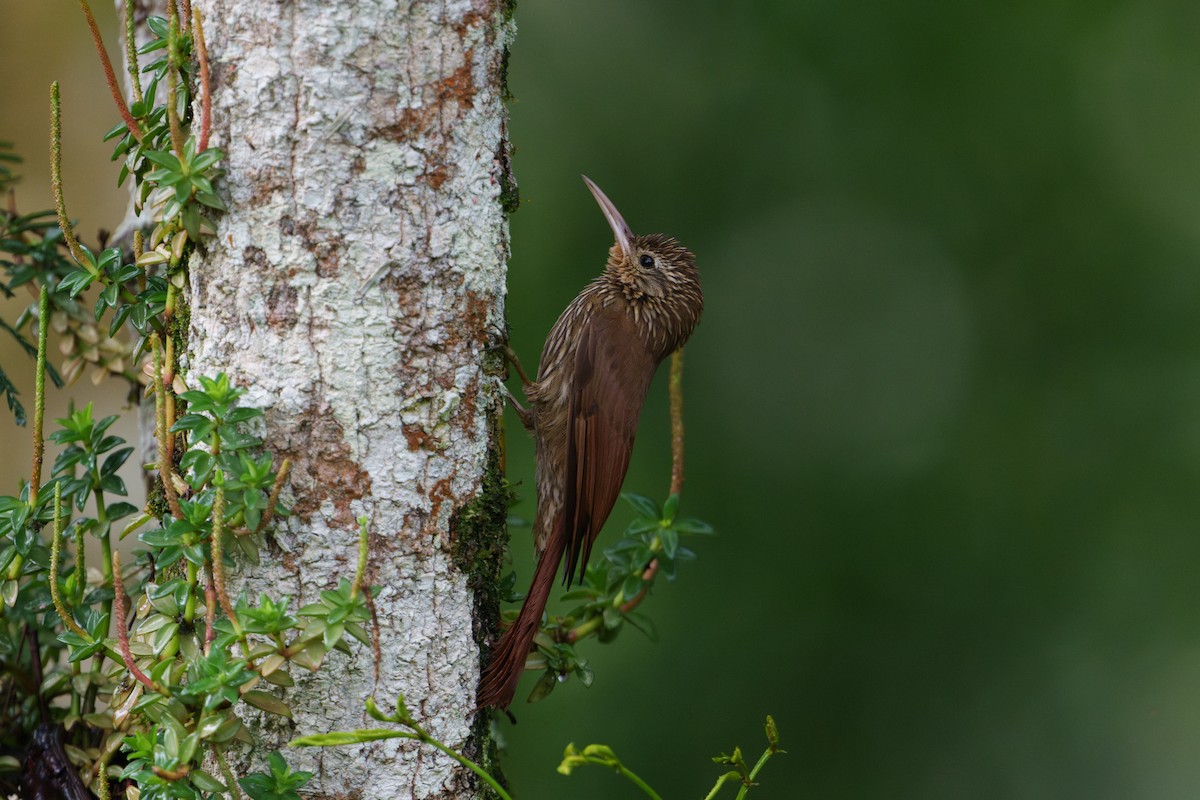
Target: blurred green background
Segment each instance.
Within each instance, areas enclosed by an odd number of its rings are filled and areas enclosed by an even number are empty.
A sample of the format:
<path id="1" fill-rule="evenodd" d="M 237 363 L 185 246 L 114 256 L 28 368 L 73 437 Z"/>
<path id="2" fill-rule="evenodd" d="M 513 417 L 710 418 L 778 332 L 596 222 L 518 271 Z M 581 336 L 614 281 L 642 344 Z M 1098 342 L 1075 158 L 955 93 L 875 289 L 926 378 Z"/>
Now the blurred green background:
<path id="1" fill-rule="evenodd" d="M 510 69 L 511 129 L 523 205 L 514 216 L 509 306 L 514 345 L 531 366 L 557 313 L 600 268 L 611 234 L 577 175 L 595 178 L 638 232 L 671 232 L 698 253 L 708 306 L 687 355 L 688 476 L 682 510 L 714 523 L 720 536 L 691 542 L 701 557 L 645 603 L 661 634 L 655 645 L 629 630 L 612 647 L 584 646 L 598 677 L 589 691 L 571 682 L 503 728 L 512 752 L 506 770 L 523 798 L 637 797 L 615 774 L 592 768 L 565 779 L 553 772 L 565 743 L 607 742 L 667 797 L 703 797 L 719 770 L 708 757 L 737 744 L 757 756 L 764 714 L 775 715 L 789 753 L 768 765 L 757 798 L 1192 798 L 1200 794 L 1200 494 L 1200 47 L 1200 4 L 1166 0 L 1017 3 L 883 2 L 520 2 Z M 83 207 L 84 188 L 116 183 L 108 171 L 85 180 L 85 161 L 107 158 L 98 137 L 114 123 L 74 4 L 3 1 L 0 31 L 2 138 L 14 138 L 30 160 L 28 189 L 42 190 L 46 86 L 53 76 L 65 81 L 68 198 L 87 231 L 119 220 L 124 200 L 114 191 L 97 211 Z M 660 375 L 648 404 L 626 489 L 663 496 L 669 471 L 665 382 Z M 532 445 L 509 420 L 510 478 L 522 482 L 516 514 L 532 517 Z M 61 48 L 45 48 L 25 15 L 61 15 Z M 518 569 L 529 575 L 528 531 L 513 530 Z M 629 515 L 620 509 L 603 539 L 611 543 Z"/>

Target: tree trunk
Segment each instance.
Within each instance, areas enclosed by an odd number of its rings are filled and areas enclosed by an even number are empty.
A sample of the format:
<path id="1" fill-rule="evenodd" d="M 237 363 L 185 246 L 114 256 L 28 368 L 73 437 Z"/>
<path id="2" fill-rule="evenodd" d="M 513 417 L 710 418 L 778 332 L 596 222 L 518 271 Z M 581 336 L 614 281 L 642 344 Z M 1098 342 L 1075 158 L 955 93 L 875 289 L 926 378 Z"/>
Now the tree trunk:
<path id="1" fill-rule="evenodd" d="M 480 648 L 495 616 L 494 580 L 504 536 L 505 495 L 496 451 L 501 361 L 487 350 L 491 327 L 502 326 L 507 237 L 506 209 L 511 192 L 503 100 L 507 46 L 514 30 L 507 2 L 388 0 L 265 2 L 192 0 L 202 16 L 212 69 L 212 141 L 227 154 L 220 190 L 228 206 L 208 251 L 191 259 L 189 376 L 227 373 L 249 392 L 244 402 L 266 408 L 265 446 L 293 463 L 286 499 L 293 512 L 274 533 L 261 564 L 243 573 L 248 598 L 263 590 L 292 596 L 293 611 L 354 572 L 358 517 L 365 517 L 371 534 L 367 582 L 376 587 L 375 652 L 359 646 L 352 659 L 334 651 L 315 676 L 293 669 L 298 685 L 284 693 L 295 720 L 267 717 L 248 721 L 260 743 L 250 759 L 255 765 L 295 735 L 378 726 L 363 715 L 363 700 L 373 694 L 385 711 L 401 692 L 418 720 L 447 745 L 479 756 L 487 729 L 473 717 Z M 362 747 L 286 752 L 292 766 L 318 773 L 306 789 L 325 797 L 477 797 L 474 776 L 432 749 L 391 739 Z"/>

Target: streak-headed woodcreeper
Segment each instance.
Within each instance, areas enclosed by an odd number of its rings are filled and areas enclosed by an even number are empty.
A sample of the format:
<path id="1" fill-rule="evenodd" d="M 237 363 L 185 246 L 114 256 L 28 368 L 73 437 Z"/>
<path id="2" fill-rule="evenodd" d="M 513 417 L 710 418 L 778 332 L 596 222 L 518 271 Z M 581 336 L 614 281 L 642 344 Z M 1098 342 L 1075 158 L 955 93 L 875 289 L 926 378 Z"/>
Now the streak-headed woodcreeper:
<path id="1" fill-rule="evenodd" d="M 517 620 L 503 633 L 482 676 L 477 706 L 509 707 L 541 619 L 560 561 L 566 586 L 584 573 L 594 542 L 615 503 L 629 464 L 640 413 L 658 363 L 684 344 L 699 320 L 704 303 L 693 253 L 670 237 L 659 234 L 636 236 L 604 193 L 586 175 L 584 179 L 616 236 L 603 272 L 570 303 L 553 327 L 545 343 L 536 381 L 529 381 L 517 363 L 530 408 L 524 409 L 514 402 L 521 420 L 535 437 L 537 509 L 534 524 L 537 568 Z"/>

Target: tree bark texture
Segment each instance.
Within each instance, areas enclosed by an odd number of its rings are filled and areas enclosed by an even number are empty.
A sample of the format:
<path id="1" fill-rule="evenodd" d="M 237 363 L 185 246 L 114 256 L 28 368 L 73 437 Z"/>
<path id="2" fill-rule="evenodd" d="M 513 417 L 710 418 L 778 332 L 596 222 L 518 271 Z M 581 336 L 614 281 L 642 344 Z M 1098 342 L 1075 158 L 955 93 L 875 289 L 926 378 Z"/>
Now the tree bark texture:
<path id="1" fill-rule="evenodd" d="M 243 574 L 248 598 L 262 591 L 291 595 L 293 610 L 354 573 L 358 517 L 366 516 L 371 535 L 367 583 L 381 588 L 375 600 L 377 652 L 357 645 L 354 659 L 332 652 L 316 676 L 294 667 L 298 685 L 283 694 L 296 718 L 263 716 L 249 723 L 260 742 L 252 763 L 298 734 L 379 726 L 363 714 L 363 700 L 373 694 L 384 709 L 402 692 L 415 716 L 443 743 L 478 754 L 481 738 L 472 729 L 481 635 L 472 580 L 480 552 L 499 552 L 476 526 L 495 486 L 499 359 L 488 351 L 489 327 L 502 325 L 508 235 L 504 199 L 511 193 L 503 99 L 507 47 L 514 30 L 508 4 L 481 0 L 366 0 L 271 2 L 192 0 L 203 20 L 212 69 L 212 143 L 227 154 L 219 190 L 228 204 L 215 240 L 191 259 L 189 375 L 225 373 L 249 391 L 244 402 L 266 408 L 265 447 L 293 464 L 286 493 L 293 512 L 270 539 L 262 563 Z M 361 747 L 286 752 L 290 764 L 318 773 L 307 789 L 329 798 L 476 797 L 473 776 L 433 749 L 391 739 Z"/>

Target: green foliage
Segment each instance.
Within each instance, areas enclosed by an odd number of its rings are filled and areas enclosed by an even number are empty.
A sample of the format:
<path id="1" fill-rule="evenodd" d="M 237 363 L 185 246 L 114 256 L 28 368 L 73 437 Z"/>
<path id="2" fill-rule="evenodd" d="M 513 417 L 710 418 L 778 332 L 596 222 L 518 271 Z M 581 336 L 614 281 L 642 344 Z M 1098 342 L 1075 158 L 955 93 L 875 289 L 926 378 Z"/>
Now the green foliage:
<path id="1" fill-rule="evenodd" d="M 300 796 L 296 791 L 311 779 L 312 773 L 303 771 L 293 772 L 277 750 L 269 755 L 269 773 L 254 773 L 238 780 L 240 786 L 252 800 L 300 800 Z"/>
<path id="2" fill-rule="evenodd" d="M 134 451 L 110 431 L 116 417 L 95 420 L 91 404 L 71 411 L 48 438 L 60 447 L 49 481 L 0 498 L 0 588 L 5 608 L 0 623 L 0 669 L 11 700 L 0 709 L 0 748 L 21 753 L 31 730 L 47 721 L 66 726 L 68 756 L 104 797 L 110 774 L 133 781 L 142 798 L 204 798 L 237 791 L 201 768 L 207 753 L 214 753 L 225 771 L 221 749 L 250 737 L 239 715 L 250 708 L 285 717 L 292 713 L 271 687 L 292 685 L 291 665 L 316 670 L 331 649 L 347 651 L 346 634 L 365 641 L 366 594 L 346 581 L 292 616 L 288 597 L 228 598 L 223 575 L 228 564 L 257 560 L 263 532 L 281 508 L 275 504 L 282 479 L 251 429 L 262 412 L 237 405 L 242 392 L 223 375 L 188 379 L 178 365 L 179 291 L 185 284 L 188 257 L 215 229 L 207 213 L 224 207 L 215 190 L 221 151 L 202 145 L 207 133 L 185 134 L 191 114 L 191 37 L 174 22 L 152 17 L 147 23 L 155 37 L 140 52 L 162 56 L 145 68 L 151 78 L 129 121 L 110 133 L 123 164 L 119 183 L 133 176 L 136 205 L 147 209 L 154 225 L 144 252 L 141 237 L 92 248 L 77 242 L 67 217 L 58 162 L 58 94 L 52 90 L 53 186 L 58 210 L 21 215 L 10 209 L 0 214 L 0 292 L 11 297 L 20 286 L 42 290 L 47 304 L 0 325 L 29 354 L 45 358 L 23 329 L 36 318 L 42 332 L 53 328 L 67 357 L 61 373 L 47 368 L 57 386 L 75 379 L 88 364 L 141 388 L 152 349 L 158 425 L 160 498 L 142 513 L 129 502 L 119 470 Z M 248 776 L 242 786 L 251 797 L 294 797 L 308 774 L 290 772 L 278 754 L 271 755 L 271 773 Z M 120 572 L 111 543 L 137 533 L 136 565 Z M 7 375 L 0 370 L 0 391 L 19 423 L 26 414 Z M 10 188 L 17 157 L 0 145 L 0 192 Z M 88 535 L 100 542 L 100 570 L 89 578 L 84 561 Z"/>
<path id="3" fill-rule="evenodd" d="M 713 800 L 720 792 L 723 785 L 730 782 L 741 785 L 735 800 L 742 800 L 757 783 L 755 779 L 768 760 L 775 754 L 786 752 L 779 748 L 778 733 L 773 719 L 769 714 L 766 718 L 765 729 L 768 745 L 752 769 L 747 765 L 739 748 L 735 747 L 732 755 L 721 754 L 711 759 L 714 763 L 734 767 L 719 777 L 716 783 L 704 800 Z M 589 745 L 580 750 L 570 743 L 565 750 L 563 758 L 556 771 L 568 777 L 579 766 L 592 765 L 606 767 L 624 776 L 654 800 L 661 800 L 660 796 L 639 777 L 625 766 L 609 746 L 596 744 Z"/>
<path id="4" fill-rule="evenodd" d="M 184 393 L 190 407 L 175 426 L 186 442 L 180 464 L 188 464 L 185 495 L 179 498 L 180 515 L 141 516 L 124 530 L 139 533 L 138 567 L 132 575 L 114 576 L 110 568 L 102 584 L 91 587 L 79 568 L 58 575 L 39 528 L 50 526 L 99 538 L 107 559 L 115 521 L 137 512 L 131 504 L 110 500 L 126 491 L 116 471 L 133 450 L 108 431 L 116 418 L 93 419 L 91 404 L 63 418 L 50 439 L 65 446 L 55 463 L 53 478 L 32 501 L 27 490 L 18 497 L 0 497 L 0 538 L 6 572 L 20 558 L 21 568 L 4 582 L 7 611 L 0 637 L 0 653 L 17 654 L 26 624 L 54 631 L 58 622 L 47 586 L 54 580 L 74 607 L 66 611 L 76 627 L 45 638 L 42 656 L 49 671 L 41 692 L 67 726 L 83 724 L 105 731 L 106 750 L 122 745 L 128 758 L 120 776 L 134 780 L 146 798 L 197 798 L 225 790 L 222 783 L 201 770 L 205 749 L 249 738 L 237 712 L 248 706 L 286 718 L 292 712 L 268 687 L 292 685 L 291 664 L 315 671 L 331 649 L 347 651 L 346 634 L 366 642 L 366 593 L 346 579 L 295 614 L 288 613 L 290 599 L 261 595 L 255 605 L 240 597 L 231 615 L 218 619 L 199 575 L 211 574 L 221 594 L 226 556 L 234 552 L 256 556 L 260 538 L 255 532 L 275 511 L 268 498 L 278 477 L 259 440 L 245 430 L 261 413 L 237 404 L 242 392 L 221 375 L 198 380 L 202 388 Z M 250 776 L 242 787 L 254 797 L 290 797 L 307 776 L 276 767 L 273 758 L 271 775 Z M 127 637 L 124 618 L 112 637 L 114 579 L 134 580 L 137 613 Z M 35 703 L 25 701 L 19 718 L 6 721 L 5 731 L 31 730 L 40 721 Z M 97 516 L 71 517 L 93 500 Z M 57 493 L 63 502 L 57 520 L 49 499 Z M 213 547 L 218 535 L 225 547 Z"/>
<path id="5" fill-rule="evenodd" d="M 563 595 L 562 600 L 578 603 L 566 614 L 548 619 L 535 639 L 538 650 L 527 659 L 527 668 L 547 670 L 529 697 L 530 701 L 541 700 L 573 674 L 586 687 L 594 681 L 594 673 L 577 651 L 576 643 L 592 635 L 605 643 L 612 642 L 627 623 L 654 641 L 657 636 L 652 620 L 636 610 L 651 589 L 658 574 L 672 582 L 677 576 L 679 562 L 695 559 L 695 553 L 680 544 L 681 536 L 710 535 L 714 530 L 707 523 L 691 518 L 677 518 L 679 495 L 671 495 L 661 507 L 653 500 L 637 494 L 623 494 L 624 499 L 638 512 L 621 538 L 590 563 L 581 586 Z"/>

